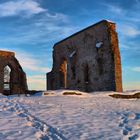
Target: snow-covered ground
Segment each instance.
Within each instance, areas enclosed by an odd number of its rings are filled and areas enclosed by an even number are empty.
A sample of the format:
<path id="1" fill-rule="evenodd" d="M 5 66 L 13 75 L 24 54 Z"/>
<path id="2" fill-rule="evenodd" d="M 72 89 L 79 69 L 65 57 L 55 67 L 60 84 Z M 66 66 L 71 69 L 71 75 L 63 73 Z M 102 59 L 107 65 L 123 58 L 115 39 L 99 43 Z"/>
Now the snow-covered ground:
<path id="1" fill-rule="evenodd" d="M 53 92 L 55 91 L 49 91 L 50 95 L 42 96 L 38 93 L 36 96 L 26 97 L 21 97 L 11 96 L 7 97 L 0 94 L 0 140 L 48 140 L 111 140 L 133 140 L 140 139 L 140 99 L 115 99 L 107 95 L 114 93 L 112 92 L 98 92 L 92 94 L 83 93 L 83 95 L 62 95 L 62 91 Z"/>

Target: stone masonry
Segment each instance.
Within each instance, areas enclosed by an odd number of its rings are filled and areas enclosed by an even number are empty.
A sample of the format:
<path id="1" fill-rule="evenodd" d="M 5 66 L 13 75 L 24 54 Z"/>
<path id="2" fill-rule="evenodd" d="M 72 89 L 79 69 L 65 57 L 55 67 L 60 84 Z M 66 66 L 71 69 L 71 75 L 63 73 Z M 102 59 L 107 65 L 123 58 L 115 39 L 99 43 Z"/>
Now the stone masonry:
<path id="1" fill-rule="evenodd" d="M 121 61 L 117 35 L 115 23 L 105 20 L 103 20 L 81 31 L 76 33 L 65 39 L 59 42 L 54 45 L 53 56 L 53 67 L 51 72 L 47 73 L 47 89 L 49 90 L 66 89 L 70 89 L 84 91 L 88 92 L 97 91 L 113 91 L 122 92 L 122 80 Z"/>
<path id="2" fill-rule="evenodd" d="M 0 93 L 3 93 L 7 95 L 14 94 L 14 93 L 21 94 L 25 93 L 28 89 L 26 79 L 26 75 L 23 70 L 18 61 L 15 57 L 15 53 L 13 52 L 5 51 L 1 51 L 0 49 Z M 5 70 L 6 68 L 10 69 L 9 72 L 9 81 L 5 81 L 5 78 L 8 74 L 5 75 Z"/>

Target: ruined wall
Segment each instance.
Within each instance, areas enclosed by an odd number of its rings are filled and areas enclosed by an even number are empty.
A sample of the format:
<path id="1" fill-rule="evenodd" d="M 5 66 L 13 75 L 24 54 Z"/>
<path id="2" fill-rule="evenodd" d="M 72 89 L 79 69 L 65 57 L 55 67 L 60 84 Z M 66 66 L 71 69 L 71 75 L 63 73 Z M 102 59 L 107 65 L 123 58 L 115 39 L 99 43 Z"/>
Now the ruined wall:
<path id="1" fill-rule="evenodd" d="M 47 88 L 53 90 L 64 88 L 69 89 L 76 89 L 89 92 L 96 91 L 122 91 L 122 87 L 121 62 L 119 48 L 118 43 L 118 39 L 114 23 L 104 20 L 83 30 L 59 42 L 54 45 L 53 56 L 53 67 L 51 72 L 47 74 Z"/>
<path id="2" fill-rule="evenodd" d="M 7 94 L 11 94 L 15 93 L 20 94 L 24 93 L 28 90 L 26 78 L 26 75 L 19 63 L 17 59 L 15 58 L 15 54 L 12 52 L 4 51 L 0 51 L 0 93 L 3 93 L 9 95 Z M 11 70 L 10 75 L 10 88 L 8 89 L 4 89 L 4 69 L 7 65 Z"/>

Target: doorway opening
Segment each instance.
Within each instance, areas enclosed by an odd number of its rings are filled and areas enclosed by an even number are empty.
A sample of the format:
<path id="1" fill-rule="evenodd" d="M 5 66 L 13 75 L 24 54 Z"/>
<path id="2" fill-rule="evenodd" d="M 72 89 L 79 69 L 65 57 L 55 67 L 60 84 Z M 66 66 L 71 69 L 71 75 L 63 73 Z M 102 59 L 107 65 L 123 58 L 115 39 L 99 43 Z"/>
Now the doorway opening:
<path id="1" fill-rule="evenodd" d="M 61 63 L 59 71 L 60 83 L 60 87 L 63 88 L 67 88 L 67 60 L 65 59 L 63 59 L 62 63 Z"/>
<path id="2" fill-rule="evenodd" d="M 87 85 L 89 82 L 89 67 L 86 63 L 86 65 L 84 69 L 84 81 Z"/>

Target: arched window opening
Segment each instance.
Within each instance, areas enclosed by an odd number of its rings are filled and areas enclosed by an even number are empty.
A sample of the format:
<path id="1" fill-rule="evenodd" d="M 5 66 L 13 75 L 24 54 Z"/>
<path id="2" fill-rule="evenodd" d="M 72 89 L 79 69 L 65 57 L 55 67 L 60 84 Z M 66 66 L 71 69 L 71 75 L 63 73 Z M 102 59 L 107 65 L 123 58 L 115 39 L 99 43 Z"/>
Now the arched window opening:
<path id="1" fill-rule="evenodd" d="M 4 90 L 10 90 L 10 77 L 11 73 L 11 69 L 8 65 L 4 67 Z"/>
<path id="2" fill-rule="evenodd" d="M 87 85 L 89 82 L 89 66 L 87 64 L 84 69 L 84 80 Z"/>
<path id="3" fill-rule="evenodd" d="M 96 48 L 99 48 L 103 46 L 103 42 L 97 42 L 96 44 Z"/>
<path id="4" fill-rule="evenodd" d="M 59 73 L 60 71 L 60 87 L 63 88 L 67 88 L 67 63 L 66 59 L 64 59 L 60 66 Z"/>

